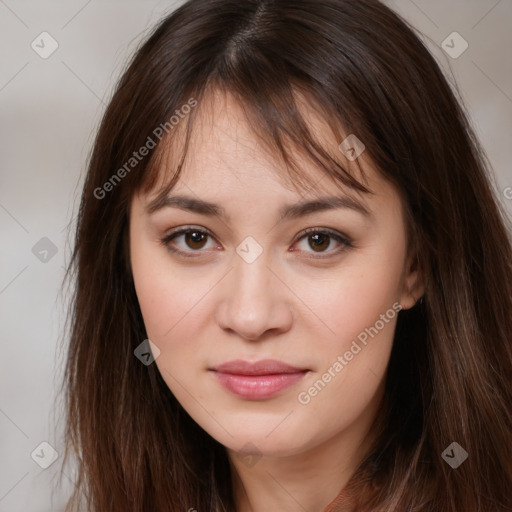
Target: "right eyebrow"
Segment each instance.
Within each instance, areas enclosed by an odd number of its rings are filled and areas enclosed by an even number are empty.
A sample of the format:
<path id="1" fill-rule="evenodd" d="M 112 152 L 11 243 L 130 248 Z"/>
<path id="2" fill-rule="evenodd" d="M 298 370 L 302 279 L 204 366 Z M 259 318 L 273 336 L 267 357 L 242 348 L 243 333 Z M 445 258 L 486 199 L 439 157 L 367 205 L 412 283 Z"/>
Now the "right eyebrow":
<path id="1" fill-rule="evenodd" d="M 146 207 L 146 213 L 151 214 L 165 207 L 173 207 L 200 214 L 217 217 L 226 217 L 226 213 L 224 208 L 214 203 L 182 195 L 178 195 L 174 196 L 170 196 L 158 197 L 149 203 Z"/>

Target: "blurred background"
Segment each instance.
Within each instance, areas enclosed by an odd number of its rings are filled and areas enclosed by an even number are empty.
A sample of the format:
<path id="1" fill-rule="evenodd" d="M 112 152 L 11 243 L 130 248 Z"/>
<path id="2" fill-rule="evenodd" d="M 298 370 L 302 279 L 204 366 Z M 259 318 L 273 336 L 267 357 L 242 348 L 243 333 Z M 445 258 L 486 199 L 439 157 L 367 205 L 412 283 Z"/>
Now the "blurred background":
<path id="1" fill-rule="evenodd" d="M 87 161 L 95 132 L 116 81 L 133 51 L 158 20 L 183 2 L 154 0 L 70 0 L 66 1 L 0 0 L 0 31 L 3 43 L 0 47 L 0 218 L 1 240 L 0 265 L 0 512 L 45 512 L 62 510 L 73 486 L 73 472 L 68 470 L 60 486 L 58 478 L 63 445 L 57 395 L 62 374 L 63 353 L 58 350 L 62 341 L 68 296 L 60 289 L 71 248 L 73 228 Z M 456 82 L 465 106 L 494 170 L 494 187 L 508 214 L 512 218 L 512 58 L 512 2 L 507 0 L 395 0 L 385 2 L 405 18 L 417 29 L 452 83 Z"/>

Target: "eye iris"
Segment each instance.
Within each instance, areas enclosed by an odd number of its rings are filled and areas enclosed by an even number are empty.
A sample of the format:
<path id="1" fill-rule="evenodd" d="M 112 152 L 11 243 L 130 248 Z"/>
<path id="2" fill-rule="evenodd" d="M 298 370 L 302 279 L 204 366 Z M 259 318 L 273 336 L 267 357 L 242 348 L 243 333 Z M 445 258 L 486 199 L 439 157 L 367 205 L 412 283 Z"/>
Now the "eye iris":
<path id="1" fill-rule="evenodd" d="M 319 234 L 312 235 L 308 238 L 315 240 L 314 245 L 309 244 L 314 250 L 319 249 L 317 248 L 323 249 L 327 248 L 329 244 L 329 239 L 330 239 L 329 235 L 318 233 Z"/>
<path id="2" fill-rule="evenodd" d="M 199 249 L 203 247 L 206 240 L 207 234 L 196 231 L 190 231 L 185 234 L 185 239 L 188 246 L 193 249 Z M 199 243 L 199 246 L 194 245 Z"/>

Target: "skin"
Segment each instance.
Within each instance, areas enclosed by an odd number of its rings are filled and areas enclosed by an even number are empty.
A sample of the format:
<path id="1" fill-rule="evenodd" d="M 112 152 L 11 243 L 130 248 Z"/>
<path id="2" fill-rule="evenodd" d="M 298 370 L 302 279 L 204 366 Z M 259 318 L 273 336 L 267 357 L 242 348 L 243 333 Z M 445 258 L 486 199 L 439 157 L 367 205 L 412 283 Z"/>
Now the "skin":
<path id="1" fill-rule="evenodd" d="M 182 194 L 214 202 L 225 208 L 228 218 L 220 219 L 168 206 L 150 215 L 144 209 L 159 191 L 134 196 L 130 213 L 130 256 L 136 291 L 149 338 L 161 351 L 155 362 L 167 385 L 190 415 L 206 432 L 226 447 L 232 468 L 235 498 L 238 512 L 291 511 L 320 511 L 339 494 L 360 461 L 371 437 L 371 426 L 383 396 L 385 376 L 397 317 L 388 322 L 308 404 L 299 403 L 298 394 L 308 390 L 350 347 L 359 334 L 371 326 L 396 303 L 408 310 L 423 293 L 420 276 L 412 265 L 413 257 L 407 254 L 404 216 L 399 194 L 372 167 L 364 152 L 359 159 L 374 195 L 357 195 L 355 191 L 333 186 L 333 182 L 307 160 L 299 160 L 303 169 L 320 181 L 314 189 L 302 194 L 289 185 L 280 169 L 247 124 L 240 106 L 228 96 L 217 95 L 214 101 L 201 104 L 183 172 L 171 195 Z M 208 367 L 237 358 L 253 361 L 270 357 L 310 371 L 299 381 L 270 399 L 252 401 L 234 395 L 221 386 Z M 349 195 L 367 206 L 372 218 L 347 208 L 313 213 L 307 216 L 278 223 L 277 210 L 282 206 L 327 195 Z M 350 164 L 337 149 L 339 143 L 313 110 L 303 104 L 304 115 L 319 138 L 349 168 Z M 198 258 L 182 256 L 170 252 L 161 241 L 172 229 L 191 225 L 213 235 L 195 243 L 181 234 L 169 244 Z M 350 238 L 353 248 L 332 239 L 316 250 L 311 235 L 300 235 L 305 228 L 329 228 Z M 254 238 L 264 251 L 254 262 L 248 264 L 235 250 L 248 235 Z"/>

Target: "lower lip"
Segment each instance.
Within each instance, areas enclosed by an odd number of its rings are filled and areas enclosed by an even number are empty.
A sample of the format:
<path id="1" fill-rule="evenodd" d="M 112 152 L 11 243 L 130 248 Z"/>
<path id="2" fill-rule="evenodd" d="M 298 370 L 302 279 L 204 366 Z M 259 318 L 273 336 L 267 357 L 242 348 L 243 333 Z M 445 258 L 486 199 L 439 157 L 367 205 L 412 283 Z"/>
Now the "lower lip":
<path id="1" fill-rule="evenodd" d="M 292 385 L 304 377 L 307 371 L 303 371 L 294 373 L 288 373 L 252 376 L 229 374 L 215 371 L 214 374 L 221 384 L 229 391 L 236 395 L 246 399 L 255 400 L 270 398 Z"/>

